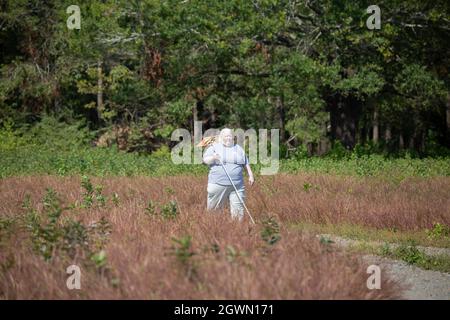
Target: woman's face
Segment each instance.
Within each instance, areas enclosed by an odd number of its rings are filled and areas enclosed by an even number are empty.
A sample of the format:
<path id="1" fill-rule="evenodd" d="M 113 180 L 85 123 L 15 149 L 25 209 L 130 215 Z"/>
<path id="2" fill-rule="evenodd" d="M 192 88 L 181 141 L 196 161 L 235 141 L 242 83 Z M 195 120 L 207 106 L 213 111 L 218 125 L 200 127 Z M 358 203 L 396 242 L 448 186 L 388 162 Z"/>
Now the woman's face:
<path id="1" fill-rule="evenodd" d="M 229 147 L 233 145 L 233 136 L 231 132 L 227 131 L 223 133 L 222 137 L 222 141 L 225 146 Z"/>

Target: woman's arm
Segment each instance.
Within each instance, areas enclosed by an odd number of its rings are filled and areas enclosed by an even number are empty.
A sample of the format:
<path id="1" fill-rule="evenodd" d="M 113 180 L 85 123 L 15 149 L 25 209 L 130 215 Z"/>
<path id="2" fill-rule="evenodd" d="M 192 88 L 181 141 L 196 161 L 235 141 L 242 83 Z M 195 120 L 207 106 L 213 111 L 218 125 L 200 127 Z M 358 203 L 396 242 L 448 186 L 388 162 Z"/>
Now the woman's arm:
<path id="1" fill-rule="evenodd" d="M 246 168 L 249 178 L 249 181 L 250 185 L 253 185 L 255 180 L 254 181 L 254 177 L 249 163 L 248 165 L 247 163 Z"/>
<path id="2" fill-rule="evenodd" d="M 203 163 L 210 165 L 214 164 L 216 161 L 220 159 L 218 154 L 216 153 L 214 148 L 213 146 L 209 146 L 205 151 L 203 155 Z"/>
<path id="3" fill-rule="evenodd" d="M 203 162 L 208 165 L 210 165 L 214 163 L 215 163 L 215 161 L 220 159 L 220 156 L 216 153 L 214 153 L 214 154 L 210 156 L 206 156 L 203 158 Z"/>

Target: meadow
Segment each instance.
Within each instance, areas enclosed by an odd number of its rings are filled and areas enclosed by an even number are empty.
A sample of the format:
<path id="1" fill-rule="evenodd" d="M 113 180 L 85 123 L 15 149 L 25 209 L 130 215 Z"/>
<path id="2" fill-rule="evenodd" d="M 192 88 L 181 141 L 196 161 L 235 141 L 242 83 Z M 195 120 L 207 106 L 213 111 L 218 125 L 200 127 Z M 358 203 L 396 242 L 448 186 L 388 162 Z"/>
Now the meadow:
<path id="1" fill-rule="evenodd" d="M 33 1 L 1 0 L 0 57 L 0 299 L 268 299 L 449 299 L 450 275 L 450 115 L 449 50 L 450 10 L 449 1 L 404 1 L 379 7 L 363 1 L 153 1 L 81 1 L 78 5 L 63 1 Z M 246 186 L 246 203 L 256 223 L 232 221 L 229 212 L 206 212 L 208 166 L 201 164 L 175 165 L 170 156 L 178 137 L 185 141 L 214 129 L 239 128 L 258 134 L 258 151 L 279 144 L 279 170 L 275 175 L 261 176 L 261 164 L 251 164 L 257 183 Z M 380 289 L 370 288 L 369 256 L 382 273 Z M 81 275 L 81 288 L 76 286 L 76 274 Z M 355 246 L 340 246 L 350 239 Z M 262 139 L 270 130 L 270 142 Z"/>
<path id="2" fill-rule="evenodd" d="M 381 290 L 369 290 L 366 285 L 368 264 L 360 256 L 375 249 L 351 251 L 336 248 L 317 234 L 326 233 L 357 239 L 402 243 L 412 248 L 395 257 L 424 268 L 450 272 L 448 257 L 440 261 L 416 254 L 415 245 L 450 248 L 450 162 L 448 157 L 420 158 L 407 154 L 401 157 L 337 150 L 324 157 L 309 157 L 303 154 L 280 160 L 280 173 L 272 176 L 259 176 L 259 165 L 252 165 L 257 178 L 254 186 L 247 185 L 247 205 L 256 222 L 253 226 L 247 216 L 242 223 L 232 220 L 227 212 L 221 213 L 206 212 L 206 189 L 208 168 L 204 165 L 176 165 L 172 163 L 169 149 L 164 147 L 150 154 L 128 153 L 112 148 L 94 148 L 71 138 L 70 132 L 62 130 L 26 139 L 2 130 L 0 148 L 0 297 L 4 299 L 292 299 L 384 299 L 401 298 L 405 285 L 383 276 Z M 69 275 L 66 271 L 73 264 L 81 269 L 81 290 L 69 290 L 66 284 Z M 80 136 L 75 129 L 73 135 Z"/>
<path id="3" fill-rule="evenodd" d="M 241 223 L 234 221 L 226 214 L 206 212 L 206 176 L 181 175 L 169 177 L 95 177 L 81 176 L 61 177 L 50 175 L 11 177 L 0 180 L 1 244 L 1 297 L 9 299 L 81 298 L 144 299 L 388 299 L 401 297 L 402 285 L 383 277 L 382 290 L 370 290 L 366 288 L 367 266 L 358 255 L 334 248 L 298 226 L 310 224 L 320 226 L 352 226 L 397 232 L 425 232 L 437 224 L 450 226 L 450 181 L 445 177 L 424 178 L 416 177 L 394 182 L 374 177 L 356 177 L 311 173 L 259 177 L 255 186 L 247 186 L 248 206 L 257 223 L 253 226 L 247 218 Z M 66 286 L 66 268 L 74 263 L 82 269 L 81 290 L 68 290 Z M 446 234 L 437 234 L 448 245 Z"/>

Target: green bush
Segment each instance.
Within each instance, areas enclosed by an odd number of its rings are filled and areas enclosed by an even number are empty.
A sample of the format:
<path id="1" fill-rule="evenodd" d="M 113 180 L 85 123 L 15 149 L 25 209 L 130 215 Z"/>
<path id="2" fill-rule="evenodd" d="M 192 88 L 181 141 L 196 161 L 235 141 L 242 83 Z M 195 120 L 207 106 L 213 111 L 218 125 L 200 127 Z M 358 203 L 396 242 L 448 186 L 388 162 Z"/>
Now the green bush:
<path id="1" fill-rule="evenodd" d="M 380 145 L 379 144 L 375 144 L 371 141 L 368 142 L 364 144 L 359 144 L 361 143 L 356 144 L 352 151 L 352 155 L 356 156 L 357 157 L 368 156 L 379 153 L 381 149 Z"/>
<path id="2" fill-rule="evenodd" d="M 14 128 L 14 122 L 9 118 L 3 120 L 0 129 L 0 152 L 7 150 L 13 150 L 21 146 L 26 145 L 27 141 L 23 138 L 20 135 Z"/>
<path id="3" fill-rule="evenodd" d="M 262 226 L 261 235 L 263 241 L 270 245 L 273 245 L 278 242 L 281 238 L 280 231 L 280 227 L 275 217 L 268 217 L 261 221 Z"/>
<path id="4" fill-rule="evenodd" d="M 89 132 L 82 122 L 73 121 L 69 124 L 64 124 L 51 117 L 47 116 L 40 122 L 28 130 L 15 128 L 11 119 L 3 120 L 0 132 L 0 178 L 11 176 L 53 174 L 64 176 L 71 175 L 110 176 L 168 176 L 181 174 L 206 175 L 209 167 L 201 164 L 184 164 L 176 165 L 172 163 L 169 148 L 165 146 L 152 153 L 135 153 L 119 151 L 116 145 L 106 148 L 95 148 L 88 145 L 94 134 Z M 346 150 L 342 144 L 337 141 L 329 153 L 323 157 L 313 156 L 308 156 L 306 146 L 300 146 L 290 159 L 280 159 L 280 172 L 294 173 L 299 172 L 316 172 L 342 175 L 363 176 L 385 176 L 399 181 L 410 176 L 428 177 L 433 176 L 450 176 L 450 157 L 426 158 L 421 159 L 409 153 L 405 153 L 403 157 L 388 157 L 381 154 L 373 154 L 379 147 L 369 144 L 356 146 L 353 152 Z M 252 164 L 253 171 L 257 174 L 262 166 L 261 164 Z M 97 200 L 100 204 L 104 200 L 100 194 Z"/>
<path id="5" fill-rule="evenodd" d="M 327 152 L 326 157 L 328 157 L 335 160 L 347 159 L 350 157 L 351 153 L 348 149 L 345 148 L 343 144 L 339 141 L 335 141 L 332 146 L 331 150 Z"/>
<path id="6" fill-rule="evenodd" d="M 68 255 L 71 259 L 79 252 L 89 257 L 94 255 L 105 247 L 108 240 L 111 228 L 109 223 L 104 217 L 99 221 L 86 226 L 80 221 L 73 220 L 73 218 L 66 215 L 63 220 L 61 217 L 64 211 L 68 209 L 61 206 L 58 196 L 53 189 L 47 189 L 46 193 L 42 201 L 44 211 L 40 213 L 30 205 L 29 197 L 25 198 L 22 207 L 27 211 L 23 217 L 23 222 L 30 235 L 34 251 L 40 255 L 46 260 L 52 259 L 56 251 Z"/>
<path id="7" fill-rule="evenodd" d="M 161 214 L 164 219 L 174 219 L 177 217 L 178 213 L 178 206 L 176 202 L 177 201 L 171 200 L 170 202 L 166 204 L 161 207 Z"/>
<path id="8" fill-rule="evenodd" d="M 40 122 L 29 128 L 22 128 L 22 136 L 29 144 L 36 145 L 41 147 L 59 151 L 66 150 L 87 146 L 94 137 L 95 133 L 88 129 L 84 121 L 74 121 L 71 123 L 60 122 L 57 118 L 50 116 L 44 116 Z"/>
<path id="9" fill-rule="evenodd" d="M 192 238 L 190 235 L 186 235 L 186 236 L 179 238 L 172 237 L 173 246 L 170 249 L 170 254 L 174 256 L 178 264 L 182 269 L 187 278 L 191 280 L 195 279 L 197 275 L 197 267 L 196 262 L 192 259 L 196 253 L 192 247 Z"/>
<path id="10" fill-rule="evenodd" d="M 437 239 L 441 238 L 450 237 L 450 227 L 446 225 L 440 223 L 436 223 L 432 226 L 434 227 L 430 230 L 426 229 L 426 233 L 429 238 L 432 239 Z"/>

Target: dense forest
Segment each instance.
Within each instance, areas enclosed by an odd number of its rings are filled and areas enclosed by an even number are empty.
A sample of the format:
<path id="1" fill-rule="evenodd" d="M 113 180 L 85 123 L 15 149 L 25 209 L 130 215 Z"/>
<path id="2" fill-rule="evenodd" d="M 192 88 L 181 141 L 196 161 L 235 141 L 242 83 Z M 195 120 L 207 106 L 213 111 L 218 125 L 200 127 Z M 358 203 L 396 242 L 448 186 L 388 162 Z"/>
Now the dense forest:
<path id="1" fill-rule="evenodd" d="M 0 0 L 0 127 L 24 133 L 50 115 L 67 124 L 82 121 L 88 130 L 95 133 L 91 143 L 97 145 L 117 144 L 121 150 L 149 152 L 169 143 L 172 131 L 180 127 L 192 130 L 194 121 L 203 121 L 203 130 L 225 126 L 244 128 L 279 128 L 284 151 L 293 152 L 301 146 L 311 154 L 324 154 L 338 141 L 347 149 L 365 145 L 375 152 L 410 150 L 419 155 L 447 154 L 450 143 L 450 2 L 442 0 L 379 1 L 381 28 L 369 29 L 367 24 L 372 14 L 367 9 L 374 1 L 298 0 L 164 0 L 77 1 L 74 9 L 72 1 Z"/>

